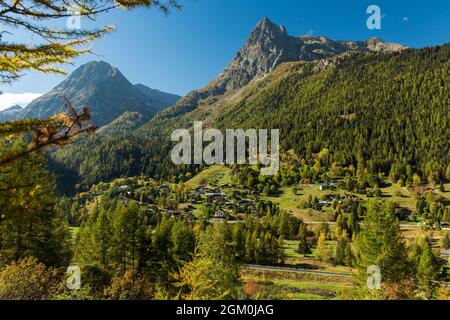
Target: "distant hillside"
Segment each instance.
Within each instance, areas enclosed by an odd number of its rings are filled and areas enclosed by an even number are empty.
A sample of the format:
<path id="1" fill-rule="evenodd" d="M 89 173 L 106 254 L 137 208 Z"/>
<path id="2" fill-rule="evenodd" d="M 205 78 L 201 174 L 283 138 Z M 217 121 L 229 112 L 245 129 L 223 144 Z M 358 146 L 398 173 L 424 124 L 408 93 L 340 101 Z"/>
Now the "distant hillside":
<path id="1" fill-rule="evenodd" d="M 106 134 L 112 135 L 123 134 L 132 131 L 141 125 L 145 123 L 147 119 L 141 114 L 137 112 L 125 112 L 120 116 L 107 125 L 100 128 L 97 132 L 97 134 L 107 135 Z"/>
<path id="2" fill-rule="evenodd" d="M 177 95 L 163 92 L 159 90 L 150 88 L 142 84 L 135 84 L 134 86 L 142 93 L 146 96 L 148 104 L 149 103 L 160 111 L 176 103 L 181 97 Z"/>
<path id="3" fill-rule="evenodd" d="M 375 39 L 364 41 L 335 41 L 322 37 L 290 37 L 284 29 L 264 18 L 252 32 L 244 45 L 224 72 L 203 89 L 193 91 L 174 105 L 158 114 L 131 134 L 92 138 L 83 148 L 83 152 L 78 154 L 76 145 L 60 150 L 55 157 L 61 164 L 80 173 L 80 182 L 87 187 L 93 183 L 125 175 L 146 174 L 174 178 L 193 168 L 174 166 L 170 161 L 170 133 L 176 128 L 191 128 L 193 120 L 202 120 L 206 126 L 223 128 L 277 128 L 281 130 L 281 142 L 283 150 L 293 149 L 299 156 L 312 163 L 321 149 L 328 149 L 330 161 L 343 165 L 351 165 L 372 173 L 383 173 L 395 179 L 411 180 L 414 173 L 418 173 L 424 180 L 450 180 L 449 130 L 449 78 L 450 44 L 434 48 L 412 49 Z"/>
<path id="4" fill-rule="evenodd" d="M 383 173 L 395 180 L 412 181 L 412 173 L 418 173 L 424 181 L 441 181 L 450 179 L 450 112 L 450 44 L 439 47 L 415 50 L 410 49 L 397 53 L 384 54 L 376 53 L 353 54 L 337 59 L 328 59 L 315 63 L 298 63 L 282 66 L 261 84 L 256 83 L 237 99 L 222 109 L 215 118 L 214 125 L 220 128 L 279 128 L 281 133 L 280 142 L 284 150 L 293 149 L 296 153 L 314 162 L 314 155 L 325 149 L 329 150 L 332 163 L 351 164 L 372 173 Z"/>
<path id="5" fill-rule="evenodd" d="M 96 125 L 100 126 L 108 124 L 120 116 L 125 112 L 139 112 L 145 119 L 150 119 L 153 115 L 176 102 L 179 97 L 174 95 L 169 94 L 140 85 L 135 86 L 128 81 L 117 68 L 113 67 L 107 63 L 102 61 L 94 61 L 83 65 L 70 74 L 69 77 L 62 82 L 49 92 L 31 102 L 20 114 L 20 118 L 46 118 L 64 110 L 64 97 L 68 98 L 77 109 L 86 105 L 91 108 L 93 121 Z"/>
<path id="6" fill-rule="evenodd" d="M 340 41 L 332 40 L 322 36 L 290 36 L 285 27 L 277 25 L 265 17 L 253 30 L 242 47 L 233 59 L 220 75 L 203 88 L 193 91 L 178 101 L 176 105 L 157 115 L 157 119 L 165 119 L 175 117 L 191 111 L 200 106 L 212 104 L 217 101 L 223 101 L 223 95 L 228 95 L 241 89 L 254 79 L 268 74 L 281 64 L 286 62 L 313 61 L 332 57 L 347 52 L 395 52 L 407 48 L 399 44 L 385 42 L 377 38 L 372 38 L 366 41 Z M 161 127 L 150 124 L 146 129 L 152 131 L 157 130 Z"/>
<path id="7" fill-rule="evenodd" d="M 97 137 L 80 150 L 72 146 L 59 151 L 55 158 L 65 166 L 79 172 L 82 185 L 88 186 L 92 183 L 125 175 L 131 176 L 143 173 L 152 176 L 177 177 L 191 168 L 174 166 L 170 161 L 170 131 L 177 128 L 191 128 L 193 120 L 204 120 L 209 127 L 230 128 L 280 128 L 282 136 L 280 141 L 284 150 L 292 149 L 303 158 L 313 162 L 318 152 L 325 148 L 329 149 L 330 161 L 359 168 L 375 173 L 381 172 L 392 177 L 411 181 L 413 173 L 417 173 L 425 180 L 432 179 L 436 181 L 450 178 L 449 130 L 450 116 L 448 111 L 450 92 L 450 44 L 434 48 L 410 49 L 394 53 L 352 53 L 311 62 L 290 62 L 282 64 L 266 76 L 256 78 L 240 90 L 225 94 L 219 99 L 208 104 L 204 103 L 190 112 L 171 118 L 157 116 L 131 134 L 103 138 Z M 150 128 L 161 128 L 155 132 Z"/>

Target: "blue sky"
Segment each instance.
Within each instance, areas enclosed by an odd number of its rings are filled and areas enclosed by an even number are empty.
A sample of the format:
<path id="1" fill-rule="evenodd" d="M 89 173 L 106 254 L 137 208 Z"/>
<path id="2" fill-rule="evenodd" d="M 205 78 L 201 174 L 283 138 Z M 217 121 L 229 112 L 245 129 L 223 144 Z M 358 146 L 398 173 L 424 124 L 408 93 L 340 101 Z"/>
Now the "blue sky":
<path id="1" fill-rule="evenodd" d="M 206 84 L 218 74 L 228 64 L 259 20 L 266 16 L 276 23 L 285 25 L 290 35 L 302 35 L 306 34 L 323 35 L 335 40 L 362 40 L 372 37 L 379 37 L 387 41 L 396 42 L 412 47 L 422 47 L 450 42 L 450 0 L 411 1 L 401 0 L 344 0 L 339 1 L 315 0 L 181 0 L 183 8 L 166 16 L 155 10 L 138 10 L 130 12 L 119 10 L 101 17 L 96 21 L 95 25 L 115 24 L 117 30 L 99 40 L 93 45 L 94 55 L 88 55 L 75 60 L 75 65 L 64 68 L 69 71 L 90 60 L 104 60 L 116 67 L 133 83 L 142 83 L 151 87 L 182 95 Z M 58 76 L 29 73 L 11 85 L 0 87 L 1 92 L 14 93 L 45 93 L 63 80 L 65 76 Z M 381 30 L 369 30 L 366 26 L 367 15 L 366 10 L 370 4 L 380 5 L 383 17 Z M 16 30 L 13 38 L 29 41 L 25 33 Z M 91 25 L 88 21 L 82 20 L 82 24 Z"/>

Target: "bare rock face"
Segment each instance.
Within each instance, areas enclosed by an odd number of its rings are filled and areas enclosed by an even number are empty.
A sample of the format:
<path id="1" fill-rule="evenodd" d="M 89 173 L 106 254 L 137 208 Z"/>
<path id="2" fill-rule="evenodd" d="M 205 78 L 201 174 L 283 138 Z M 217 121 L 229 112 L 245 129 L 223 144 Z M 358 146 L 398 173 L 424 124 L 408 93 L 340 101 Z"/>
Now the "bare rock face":
<path id="1" fill-rule="evenodd" d="M 289 36 L 285 27 L 276 25 L 266 17 L 258 23 L 234 58 L 219 76 L 202 89 L 193 91 L 179 101 L 175 107 L 170 112 L 170 117 L 192 110 L 202 100 L 212 96 L 219 96 L 229 91 L 241 88 L 250 82 L 253 78 L 267 74 L 280 64 L 284 62 L 307 61 L 314 61 L 333 57 L 346 52 L 355 52 L 376 51 L 381 52 L 398 51 L 406 48 L 402 45 L 391 43 L 387 43 L 377 38 L 372 38 L 366 41 L 335 41 L 322 36 Z"/>
<path id="2" fill-rule="evenodd" d="M 268 73 L 281 62 L 295 59 L 296 46 L 293 40 L 287 33 L 286 29 L 282 26 L 278 26 L 274 24 L 268 19 L 264 18 L 251 33 L 246 42 L 226 69 L 222 73 L 219 77 L 218 85 L 226 90 L 230 90 L 242 87 L 250 81 L 256 76 Z"/>
<path id="3" fill-rule="evenodd" d="M 368 50 L 372 51 L 381 52 L 388 52 L 399 51 L 405 49 L 406 49 L 406 47 L 402 45 L 394 43 L 391 43 L 385 42 L 381 39 L 377 38 L 372 38 L 368 39 L 367 44 Z"/>
<path id="4" fill-rule="evenodd" d="M 264 18 L 251 33 L 243 47 L 239 51 L 235 57 L 219 77 L 216 84 L 223 89 L 228 90 L 236 89 L 242 87 L 255 77 L 263 75 L 270 72 L 282 62 L 297 61 L 313 61 L 331 57 L 349 51 L 396 51 L 406 48 L 400 44 L 387 43 L 380 39 L 376 38 L 372 38 L 367 41 L 335 41 L 322 36 L 318 37 L 310 36 L 304 36 L 296 37 L 288 35 L 284 26 L 278 26 L 270 21 L 268 18 Z"/>

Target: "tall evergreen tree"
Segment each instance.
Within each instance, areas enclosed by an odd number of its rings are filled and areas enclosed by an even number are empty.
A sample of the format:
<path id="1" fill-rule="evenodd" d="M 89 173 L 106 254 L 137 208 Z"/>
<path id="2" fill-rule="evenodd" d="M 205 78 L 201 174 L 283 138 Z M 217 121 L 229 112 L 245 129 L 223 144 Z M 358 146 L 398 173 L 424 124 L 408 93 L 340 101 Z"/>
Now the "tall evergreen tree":
<path id="1" fill-rule="evenodd" d="M 30 256 L 37 258 L 39 262 L 43 263 L 47 266 L 66 267 L 70 261 L 72 254 L 70 242 L 70 231 L 60 211 L 56 210 L 56 202 L 55 179 L 48 171 L 46 161 L 43 155 L 38 152 L 18 159 L 12 164 L 0 168 L 0 206 L 1 210 L 0 223 L 0 266 L 7 264 L 11 261 Z M 12 150 L 23 150 L 26 144 L 25 139 L 19 139 L 12 143 Z M 4 150 L 0 141 L 0 152 Z"/>
<path id="2" fill-rule="evenodd" d="M 218 223 L 210 226 L 201 234 L 197 250 L 197 255 L 192 261 L 184 265 L 177 276 L 178 282 L 178 286 L 182 288 L 182 297 L 186 299 L 236 299 L 241 296 L 242 288 L 242 284 L 240 278 L 239 267 L 232 253 L 232 245 L 228 223 Z"/>
<path id="3" fill-rule="evenodd" d="M 383 293 L 376 289 L 367 288 L 367 280 L 369 276 L 367 273 L 369 266 L 378 266 L 380 270 L 382 284 L 388 285 L 400 282 L 411 275 L 411 266 L 407 256 L 407 252 L 403 238 L 400 232 L 400 226 L 394 212 L 394 207 L 392 203 L 384 203 L 380 204 L 377 200 L 371 200 L 368 204 L 368 210 L 365 216 L 361 231 L 356 240 L 357 256 L 356 264 L 358 275 L 356 282 L 359 290 L 358 294 L 362 296 L 378 297 Z"/>
<path id="4" fill-rule="evenodd" d="M 423 292 L 424 296 L 428 299 L 432 298 L 434 294 L 434 290 L 432 281 L 435 280 L 437 269 L 436 260 L 428 242 L 425 242 L 422 248 L 422 254 L 421 254 L 417 270 L 417 276 L 419 284 L 419 288 L 421 292 Z"/>
<path id="5" fill-rule="evenodd" d="M 298 237 L 299 241 L 298 250 L 299 253 L 306 255 L 311 253 L 311 250 L 309 246 L 308 239 L 308 230 L 306 224 L 302 223 L 299 228 Z"/>

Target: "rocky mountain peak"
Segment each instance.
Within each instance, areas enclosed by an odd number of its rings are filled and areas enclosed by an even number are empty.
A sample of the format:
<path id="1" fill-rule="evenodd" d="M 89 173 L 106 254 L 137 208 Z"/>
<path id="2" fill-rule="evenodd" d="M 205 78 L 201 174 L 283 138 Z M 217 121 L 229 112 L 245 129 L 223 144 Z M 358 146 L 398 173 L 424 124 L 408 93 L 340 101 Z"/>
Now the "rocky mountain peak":
<path id="1" fill-rule="evenodd" d="M 214 87 L 213 91 L 221 93 L 242 87 L 254 78 L 268 73 L 281 63 L 293 61 L 313 61 L 331 57 L 349 51 L 396 51 L 406 48 L 398 44 L 388 43 L 378 38 L 372 38 L 367 41 L 337 41 L 329 39 L 323 36 L 290 36 L 287 32 L 285 27 L 277 25 L 266 17 L 259 22 L 250 34 L 246 42 L 228 66 L 221 74 L 218 78 L 211 83 Z"/>
<path id="2" fill-rule="evenodd" d="M 398 51 L 406 48 L 405 46 L 395 43 L 390 43 L 376 37 L 372 37 L 374 38 L 369 38 L 367 41 L 367 47 L 369 51 L 384 52 Z"/>
<path id="3" fill-rule="evenodd" d="M 242 48 L 238 52 L 235 57 L 217 80 L 216 87 L 216 91 L 222 92 L 239 88 L 243 86 L 256 76 L 268 73 L 281 62 L 294 59 L 294 50 L 292 39 L 288 34 L 284 26 L 279 26 L 275 24 L 267 18 L 263 18 L 256 26 L 250 34 Z"/>
<path id="4" fill-rule="evenodd" d="M 251 33 L 247 41 L 247 45 L 267 40 L 268 39 L 274 40 L 280 38 L 287 37 L 288 35 L 286 28 L 283 26 L 279 26 L 275 24 L 266 17 L 259 22 Z"/>
<path id="5" fill-rule="evenodd" d="M 134 87 L 118 69 L 103 61 L 92 61 L 81 66 L 74 71 L 63 81 L 49 92 L 32 101 L 20 114 L 20 118 L 47 118 L 59 112 L 64 111 L 64 98 L 68 99 L 76 109 L 86 106 L 90 107 L 94 124 L 100 126 L 108 124 L 126 112 L 136 112 L 148 119 L 161 110 L 173 104 L 180 97 L 148 88 L 142 85 Z"/>
<path id="6" fill-rule="evenodd" d="M 100 83 L 106 83 L 111 81 L 115 83 L 120 83 L 128 85 L 131 85 L 118 69 L 113 67 L 106 62 L 102 61 L 92 61 L 82 65 L 74 71 L 62 82 L 54 89 L 61 90 L 69 88 L 79 89 L 83 88 L 87 88 L 96 86 Z"/>
<path id="7" fill-rule="evenodd" d="M 285 27 L 276 25 L 267 17 L 261 20 L 252 31 L 244 44 L 233 59 L 218 77 L 210 82 L 206 87 L 191 92 L 177 103 L 174 110 L 169 111 L 176 114 L 194 109 L 201 100 L 214 96 L 219 96 L 229 91 L 239 89 L 243 87 L 256 77 L 268 74 L 280 64 L 284 62 L 309 61 L 317 61 L 334 57 L 346 52 L 360 52 L 373 51 L 386 52 L 403 50 L 404 46 L 398 44 L 385 42 L 377 38 L 373 38 L 366 41 L 337 41 L 321 36 L 292 36 L 288 34 Z"/>

